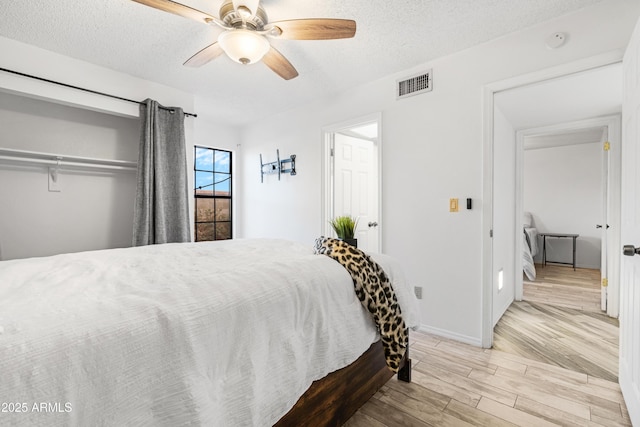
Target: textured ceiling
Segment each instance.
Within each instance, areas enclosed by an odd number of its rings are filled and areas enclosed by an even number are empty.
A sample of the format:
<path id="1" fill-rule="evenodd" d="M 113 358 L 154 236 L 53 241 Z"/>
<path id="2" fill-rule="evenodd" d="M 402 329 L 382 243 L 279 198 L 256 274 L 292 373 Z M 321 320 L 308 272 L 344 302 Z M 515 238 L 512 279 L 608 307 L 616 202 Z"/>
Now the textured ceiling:
<path id="1" fill-rule="evenodd" d="M 327 0 L 318 1 L 262 0 L 270 21 L 300 18 L 344 18 L 358 21 L 355 39 L 324 41 L 273 40 L 272 44 L 291 61 L 301 75 L 296 79 L 284 81 L 262 64 L 242 66 L 223 56 L 198 69 L 183 67 L 182 63 L 192 55 L 215 40 L 220 30 L 185 18 L 156 10 L 128 0 L 1 0 L 0 5 L 0 35 L 62 54 L 213 99 L 216 106 L 213 112 L 222 121 L 237 125 L 287 109 L 353 86 L 404 70 L 428 61 L 599 2 L 595 0 Z M 182 3 L 217 16 L 221 0 L 183 0 Z"/>

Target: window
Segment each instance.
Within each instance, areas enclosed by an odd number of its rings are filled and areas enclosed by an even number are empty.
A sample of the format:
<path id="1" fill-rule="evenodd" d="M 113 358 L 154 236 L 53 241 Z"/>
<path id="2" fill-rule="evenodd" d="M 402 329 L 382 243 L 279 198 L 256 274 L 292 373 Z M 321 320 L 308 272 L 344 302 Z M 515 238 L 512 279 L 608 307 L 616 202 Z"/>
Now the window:
<path id="1" fill-rule="evenodd" d="M 194 192 L 195 202 L 195 241 L 201 241 L 232 239 L 232 177 L 231 168 L 232 152 L 223 150 L 195 146 L 194 160 L 195 188 Z"/>

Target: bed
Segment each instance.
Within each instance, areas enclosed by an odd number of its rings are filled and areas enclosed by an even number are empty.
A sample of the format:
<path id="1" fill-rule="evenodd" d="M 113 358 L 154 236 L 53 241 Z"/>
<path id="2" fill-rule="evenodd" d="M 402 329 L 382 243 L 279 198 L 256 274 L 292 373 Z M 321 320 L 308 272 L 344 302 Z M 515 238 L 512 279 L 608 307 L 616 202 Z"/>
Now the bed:
<path id="1" fill-rule="evenodd" d="M 0 262 L 0 405 L 0 425 L 180 425 L 261 426 L 298 424 L 308 413 L 328 411 L 326 401 L 331 401 L 331 423 L 344 422 L 354 409 L 338 408 L 342 402 L 330 385 L 345 383 L 344 376 L 356 379 L 358 372 L 366 372 L 360 382 L 363 396 L 369 396 L 392 375 L 384 365 L 375 325 L 355 295 L 351 278 L 343 267 L 328 257 L 313 254 L 310 245 L 272 239 L 257 239 L 145 246 Z M 418 326 L 417 303 L 395 260 L 383 255 L 372 255 L 391 278 L 407 326 Z M 401 375 L 407 378 L 408 358 Z"/>
<path id="2" fill-rule="evenodd" d="M 538 237 L 538 230 L 534 227 L 531 213 L 525 211 L 523 214 L 523 258 L 523 270 L 525 274 L 530 281 L 534 281 L 536 278 L 536 272 L 534 258 L 538 252 L 538 247 L 537 243 Z"/>

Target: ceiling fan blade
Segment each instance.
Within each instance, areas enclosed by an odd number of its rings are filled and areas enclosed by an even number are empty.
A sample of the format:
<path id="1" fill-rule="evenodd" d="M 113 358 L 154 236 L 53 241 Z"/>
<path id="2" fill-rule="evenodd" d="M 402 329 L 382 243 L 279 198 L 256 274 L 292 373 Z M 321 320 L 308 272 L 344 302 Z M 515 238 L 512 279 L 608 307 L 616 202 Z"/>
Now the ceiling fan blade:
<path id="1" fill-rule="evenodd" d="M 282 39 L 303 40 L 324 40 L 333 39 L 350 38 L 354 36 L 356 31 L 356 22 L 352 20 L 338 19 L 301 19 L 280 21 L 271 23 L 266 27 L 270 29 L 277 27 L 281 31 L 272 31 L 271 35 L 275 36 Z"/>
<path id="2" fill-rule="evenodd" d="M 286 58 L 278 51 L 274 47 L 270 47 L 270 49 L 265 55 L 262 60 L 269 68 L 285 80 L 289 80 L 294 78 L 298 76 L 298 72 Z"/>
<path id="3" fill-rule="evenodd" d="M 224 51 L 218 42 L 215 42 L 210 45 L 204 48 L 198 52 L 186 61 L 183 65 L 191 67 L 199 67 L 207 63 L 221 55 Z"/>
<path id="4" fill-rule="evenodd" d="M 154 8 L 181 16 L 201 22 L 206 24 L 219 21 L 218 19 L 206 13 L 182 4 L 169 0 L 131 0 L 139 3 Z"/>

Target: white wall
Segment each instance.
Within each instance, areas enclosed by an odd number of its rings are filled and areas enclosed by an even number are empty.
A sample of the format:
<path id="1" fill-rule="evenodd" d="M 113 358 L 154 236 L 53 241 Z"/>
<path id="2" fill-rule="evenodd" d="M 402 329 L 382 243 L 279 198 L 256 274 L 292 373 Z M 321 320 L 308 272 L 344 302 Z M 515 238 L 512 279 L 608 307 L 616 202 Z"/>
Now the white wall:
<path id="1" fill-rule="evenodd" d="M 494 183 L 493 194 L 494 200 L 493 243 L 494 247 L 493 270 L 493 325 L 497 323 L 514 299 L 516 274 L 523 274 L 514 272 L 515 256 L 514 249 L 516 237 L 522 236 L 515 236 L 515 179 L 516 135 L 514 128 L 497 106 L 494 110 L 494 169 Z M 503 287 L 499 290 L 498 283 L 498 274 L 501 269 L 503 273 Z"/>
<path id="2" fill-rule="evenodd" d="M 200 113 L 198 118 L 186 117 L 185 122 L 186 145 L 189 175 L 189 187 L 193 188 L 193 145 L 203 145 L 226 149 L 237 149 L 239 130 L 218 122 L 211 116 L 211 109 L 203 99 L 179 90 L 45 50 L 9 39 L 0 37 L 0 47 L 3 68 L 111 94 L 134 100 L 154 99 L 166 106 L 178 106 L 191 113 Z M 75 123 L 66 130 L 72 133 L 80 133 L 85 125 L 78 117 L 88 117 L 86 110 L 104 113 L 110 116 L 118 116 L 138 120 L 139 106 L 135 104 L 2 72 L 0 72 L 0 94 L 13 94 L 78 108 L 77 120 L 71 113 L 64 119 Z M 127 154 L 119 151 L 133 149 L 137 153 L 138 136 L 132 145 L 125 148 L 120 142 L 116 143 L 118 130 L 112 125 L 117 118 L 104 119 L 112 124 L 105 126 L 88 126 L 97 134 L 113 133 L 111 142 L 92 146 L 79 142 L 70 147 L 66 154 L 85 155 L 86 151 L 107 150 L 96 153 L 96 157 L 125 159 L 118 156 Z M 54 243 L 50 249 L 59 252 L 88 248 L 86 244 L 76 244 L 72 247 L 61 243 Z M 118 209 L 117 221 L 121 229 L 126 229 L 131 220 L 128 215 Z M 12 148 L 28 149 L 30 142 L 23 139 Z M 123 241 L 121 237 L 109 243 L 109 247 L 121 245 Z M 76 214 L 70 203 L 66 215 L 73 218 Z M 117 187 L 116 193 L 123 197 L 126 192 L 120 192 L 120 184 L 113 182 Z M 100 221 L 95 220 L 95 228 L 101 228 Z M 8 181 L 14 186 L 14 177 Z M 193 202 L 190 207 L 193 219 Z M 104 130 L 111 125 L 112 131 Z M 8 256 L 5 249 L 3 259 Z M 136 160 L 136 156 L 127 159 Z"/>
<path id="3" fill-rule="evenodd" d="M 41 255 L 131 245 L 132 196 L 131 181 L 136 175 L 114 174 L 109 177 L 97 174 L 81 175 L 76 172 L 72 176 L 65 172 L 60 176 L 62 192 L 58 194 L 48 192 L 46 172 L 41 168 L 24 169 L 5 172 L 1 186 L 11 200 L 15 200 L 16 192 L 22 186 L 29 191 L 31 199 L 23 206 L 16 204 L 4 206 L 1 221 L 7 237 L 0 236 L 3 252 L 3 258 Z M 0 71 L 0 93 L 48 101 L 44 104 L 24 104 L 24 115 L 30 129 L 13 128 L 12 133 L 3 137 L 1 146 L 6 144 L 18 149 L 33 149 L 37 151 L 51 151 L 55 148 L 68 155 L 135 160 L 139 136 L 131 137 L 132 127 L 137 129 L 139 105 L 48 83 Z M 140 101 L 150 97 L 167 106 L 180 106 L 190 113 L 193 109 L 193 96 L 181 91 L 5 38 L 0 37 L 0 48 L 3 68 Z M 186 119 L 185 128 L 188 141 L 192 139 L 192 119 Z M 36 226 L 28 232 L 39 236 L 19 234 L 30 225 Z M 75 107 L 69 110 L 63 106 Z"/>
<path id="4" fill-rule="evenodd" d="M 595 224 L 602 224 L 602 145 L 598 143 L 589 143 L 541 149 L 525 150 L 524 155 L 524 210 L 532 213 L 534 223 L 539 232 L 580 234 L 576 246 L 576 263 L 577 267 L 600 269 L 601 258 L 601 235 Z M 547 238 L 547 259 L 564 262 L 572 262 L 572 239 L 559 239 Z M 536 262 L 541 262 L 541 251 L 536 257 Z"/>
<path id="5" fill-rule="evenodd" d="M 189 182 L 190 191 L 194 189 L 193 164 L 194 145 L 226 150 L 232 152 L 232 209 L 233 237 L 238 237 L 238 211 L 241 200 L 237 195 L 242 192 L 242 176 L 239 166 L 238 157 L 242 154 L 240 142 L 240 132 L 238 128 L 221 123 L 216 120 L 215 113 L 216 109 L 214 101 L 197 95 L 194 104 L 195 111 L 197 111 L 198 118 L 194 120 L 194 131 L 192 140 L 187 140 L 187 151 Z M 191 218 L 194 218 L 194 199 L 190 197 L 190 206 Z M 194 220 L 191 224 L 192 238 L 194 235 Z"/>
<path id="6" fill-rule="evenodd" d="M 9 259 L 49 255 L 67 252 L 130 246 L 132 239 L 133 206 L 136 184 L 135 172 L 117 171 L 74 170 L 61 167 L 58 178 L 60 192 L 48 192 L 48 165 L 0 164 L 0 245 L 3 259 Z M 132 161 L 137 161 L 139 134 L 139 123 L 137 119 L 120 117 L 0 92 L 0 147 L 57 154 Z"/>
<path id="7" fill-rule="evenodd" d="M 5 210 L 12 218 L 2 219 L 2 226 L 11 228 L 14 233 L 15 222 L 36 222 L 43 233 L 39 249 L 24 248 L 17 252 L 3 246 L 3 257 L 38 255 L 128 245 L 123 231 L 112 234 L 113 229 L 130 230 L 132 207 L 120 207 L 133 201 L 130 189 L 130 177 L 117 173 L 110 178 L 91 176 L 61 176 L 62 194 L 40 193 L 47 177 L 40 169 L 18 176 L 15 171 L 2 182 L 1 187 L 15 189 L 28 183 L 34 190 L 32 203 L 41 202 L 46 210 L 35 210 L 28 216 L 21 216 L 20 211 Z M 51 139 L 63 144 L 64 134 L 85 133 L 95 136 L 79 138 L 69 146 L 60 148 L 70 155 L 86 156 L 88 152 L 96 152 L 95 157 L 115 158 L 137 152 L 138 136 L 132 141 L 133 147 L 127 145 L 117 134 L 131 127 L 115 123 L 114 118 L 104 118 L 105 124 L 95 125 L 96 116 L 89 116 L 90 111 L 137 120 L 139 105 L 48 83 L 0 71 L 0 92 L 48 101 L 59 105 L 46 107 L 43 115 L 60 115 L 58 124 L 51 124 L 56 131 L 50 139 L 45 133 L 40 140 L 34 136 L 29 138 L 37 142 L 22 142 L 13 147 L 26 150 L 30 144 L 45 148 Z M 135 100 L 154 99 L 167 106 L 179 106 L 189 112 L 193 111 L 193 96 L 181 91 L 5 38 L 0 37 L 0 47 L 3 68 Z M 79 211 L 78 206 L 102 205 L 106 206 L 101 214 Z M 193 119 L 185 119 L 185 131 L 188 142 L 192 139 Z M 60 220 L 77 223 L 72 231 L 68 225 L 59 230 Z M 55 108 L 61 106 L 76 107 L 75 112 Z M 55 216 L 44 214 L 48 210 L 56 211 Z M 37 130 L 41 125 L 37 122 L 31 126 Z M 100 144 L 105 136 L 110 143 Z M 43 117 L 37 110 L 33 116 Z M 13 241 L 24 236 L 12 236 Z M 21 132 L 15 129 L 14 136 Z M 129 158 L 119 158 L 126 160 L 137 160 Z"/>
<path id="8" fill-rule="evenodd" d="M 165 106 L 178 106 L 189 112 L 193 112 L 193 95 L 159 84 L 62 55 L 0 36 L 0 52 L 2 52 L 2 67 L 8 69 L 96 91 L 103 92 L 129 99 L 142 101 L 147 98 L 154 99 Z M 139 106 L 136 104 L 31 79 L 0 71 L 0 91 L 20 94 L 31 97 L 45 99 L 54 102 L 107 113 L 132 117 L 138 117 Z M 191 119 L 187 119 L 185 123 L 187 133 L 191 132 Z"/>
<path id="9" fill-rule="evenodd" d="M 424 297 L 420 302 L 423 323 L 426 329 L 480 345 L 482 296 L 482 231 L 481 224 L 483 165 L 482 115 L 482 87 L 486 84 L 624 47 L 638 15 L 638 5 L 630 2 L 606 2 L 584 10 L 429 63 L 411 70 L 354 88 L 346 93 L 328 96 L 312 104 L 253 124 L 242 131 L 244 180 L 240 235 L 245 237 L 274 236 L 289 238 L 311 244 L 320 233 L 321 189 L 321 127 L 377 112 L 382 111 L 383 251 L 400 259 L 404 265 L 410 284 L 424 286 Z M 277 147 L 283 155 L 296 154 L 298 175 L 260 184 L 258 155 L 274 156 Z M 398 101 L 394 97 L 395 80 L 433 67 L 434 91 Z M 571 41 L 563 49 L 552 51 L 545 47 L 544 40 L 558 29 L 569 32 Z M 450 197 L 474 198 L 474 210 L 452 214 L 447 211 Z"/>

